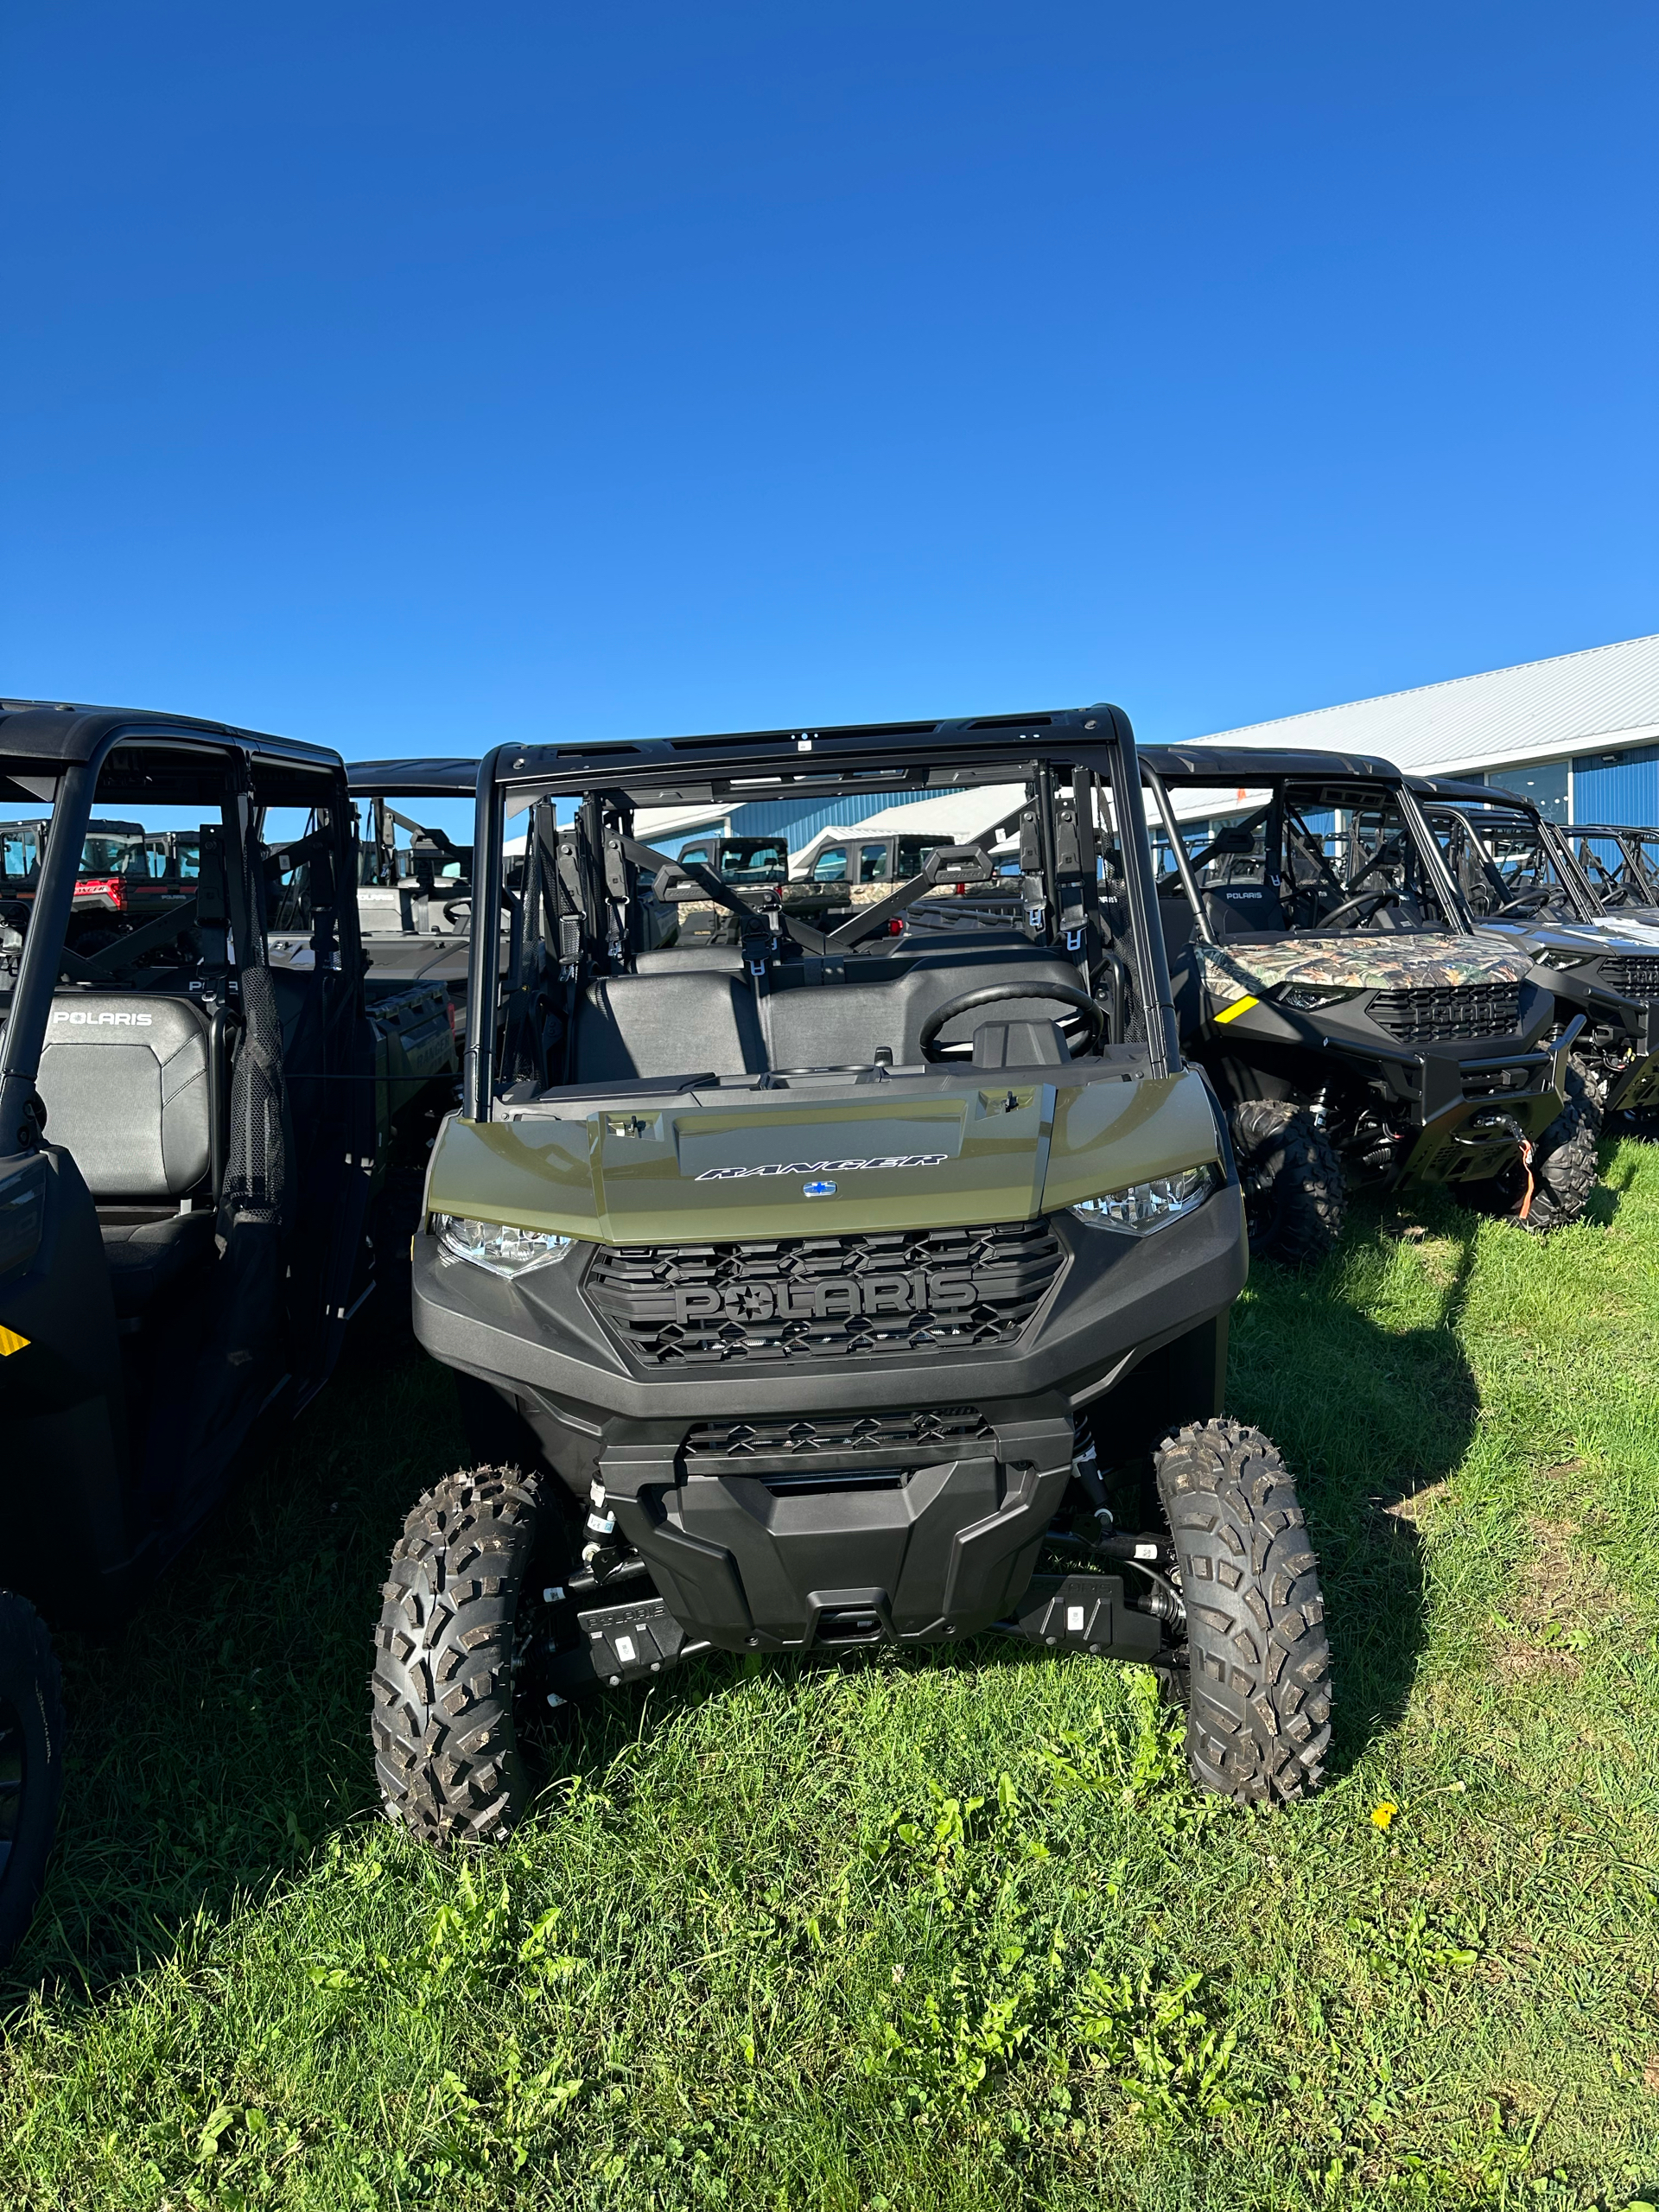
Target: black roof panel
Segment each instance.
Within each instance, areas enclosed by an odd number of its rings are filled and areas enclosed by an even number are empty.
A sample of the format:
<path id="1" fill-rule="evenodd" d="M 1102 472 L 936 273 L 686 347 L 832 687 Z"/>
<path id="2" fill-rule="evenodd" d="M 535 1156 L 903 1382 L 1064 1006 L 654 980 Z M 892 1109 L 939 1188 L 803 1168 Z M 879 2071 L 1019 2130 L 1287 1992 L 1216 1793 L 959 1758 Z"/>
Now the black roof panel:
<path id="1" fill-rule="evenodd" d="M 218 741 L 264 757 L 326 766 L 339 766 L 339 755 L 327 748 L 222 723 L 149 710 L 24 701 L 0 701 L 0 758 L 62 766 L 91 760 L 111 732 L 130 739 Z"/>
<path id="2" fill-rule="evenodd" d="M 1504 805 L 1530 812 L 1537 811 L 1535 802 L 1524 793 L 1467 779 L 1413 776 L 1409 780 L 1413 790 L 1418 793 L 1467 804 L 1479 804 Z"/>
<path id="3" fill-rule="evenodd" d="M 650 803 L 701 802 L 715 788 L 734 797 L 746 783 L 785 783 L 804 798 L 849 774 L 887 777 L 895 789 L 927 784 L 929 766 L 952 764 L 965 772 L 940 782 L 988 780 L 1015 760 L 1112 746 L 1128 725 L 1120 710 L 1103 705 L 1010 715 L 674 736 L 626 741 L 498 747 L 488 760 L 496 783 L 594 787 L 609 782 L 652 794 Z"/>
<path id="4" fill-rule="evenodd" d="M 1139 747 L 1141 760 L 1166 782 L 1214 782 L 1249 787 L 1289 777 L 1321 780 L 1371 779 L 1401 781 L 1401 772 L 1382 758 L 1308 749 L 1287 748 L 1276 749 L 1212 746 L 1195 742 L 1173 746 L 1143 745 Z"/>
<path id="5" fill-rule="evenodd" d="M 480 764 L 478 756 L 389 759 L 349 763 L 346 772 L 352 792 L 370 797 L 385 795 L 471 797 L 474 793 Z"/>

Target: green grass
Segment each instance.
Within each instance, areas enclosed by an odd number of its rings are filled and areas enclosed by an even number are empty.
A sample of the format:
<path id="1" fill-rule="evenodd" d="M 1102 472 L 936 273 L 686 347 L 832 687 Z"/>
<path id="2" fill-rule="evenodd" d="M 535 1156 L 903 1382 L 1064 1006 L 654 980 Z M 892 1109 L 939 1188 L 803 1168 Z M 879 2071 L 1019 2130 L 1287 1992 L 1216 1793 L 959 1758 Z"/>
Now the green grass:
<path id="1" fill-rule="evenodd" d="M 219 1526 L 111 1646 L 66 1650 L 74 1728 L 63 1837 L 37 1928 L 13 1970 L 0 2088 L 0 2184 L 16 2207 L 738 2206 L 877 2212 L 1014 2207 L 1602 2206 L 1659 2193 L 1659 1147 L 1610 1150 L 1595 1219 L 1544 1244 L 1432 1207 L 1414 1224 L 1362 1214 L 1322 1279 L 1260 1272 L 1235 1321 L 1232 1408 L 1272 1432 L 1297 1473 L 1322 1562 L 1337 1662 L 1338 1753 L 1328 1790 L 1287 1816 L 1247 1815 L 1193 1796 L 1148 1675 L 998 1645 L 827 1669 L 719 1661 L 589 1712 L 520 1840 L 471 1866 L 435 1861 L 375 1820 L 365 1723 L 368 1637 L 384 1552 L 416 1490 L 461 1456 L 444 1376 L 421 1363 L 344 1378 L 277 1448 Z"/>

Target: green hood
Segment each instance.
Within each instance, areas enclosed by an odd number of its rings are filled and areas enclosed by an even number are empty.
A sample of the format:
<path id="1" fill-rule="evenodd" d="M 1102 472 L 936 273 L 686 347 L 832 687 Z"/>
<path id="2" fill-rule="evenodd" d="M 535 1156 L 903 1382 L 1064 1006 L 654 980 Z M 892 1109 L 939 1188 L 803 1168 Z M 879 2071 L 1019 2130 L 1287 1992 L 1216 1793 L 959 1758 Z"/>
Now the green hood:
<path id="1" fill-rule="evenodd" d="M 613 1244 L 704 1242 L 1009 1222 L 1218 1158 L 1216 1122 L 1202 1079 L 1191 1071 L 1170 1078 L 912 1089 L 901 1081 L 859 1096 L 779 1101 L 776 1092 L 715 1103 L 681 1103 L 577 1115 L 534 1108 L 484 1125 L 452 1116 L 435 1145 L 425 1203 L 430 1211 L 549 1230 Z M 806 1198 L 807 1183 L 833 1183 L 833 1194 Z"/>

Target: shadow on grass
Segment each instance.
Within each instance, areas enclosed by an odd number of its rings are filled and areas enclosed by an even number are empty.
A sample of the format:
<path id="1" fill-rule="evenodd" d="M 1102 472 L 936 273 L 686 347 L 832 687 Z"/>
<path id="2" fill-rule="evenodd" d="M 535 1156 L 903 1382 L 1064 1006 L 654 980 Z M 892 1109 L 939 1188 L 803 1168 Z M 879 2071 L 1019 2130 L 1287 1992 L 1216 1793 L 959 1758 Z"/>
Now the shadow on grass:
<path id="1" fill-rule="evenodd" d="M 1423 1209 L 1430 1244 L 1423 1268 L 1403 1287 L 1397 1279 L 1402 1229 L 1376 1206 L 1355 1205 L 1344 1249 L 1319 1271 L 1303 1275 L 1259 1264 L 1233 1319 L 1228 1410 L 1259 1425 L 1276 1441 L 1295 1478 L 1320 1567 L 1335 1679 L 1333 1772 L 1343 1773 L 1402 1717 L 1427 1638 L 1427 1604 L 1416 1501 L 1459 1467 L 1475 1434 L 1479 1393 L 1459 1335 L 1475 1258 L 1478 1223 L 1445 1200 L 1429 1199 Z"/>
<path id="2" fill-rule="evenodd" d="M 45 1896 L 30 1934 L 0 1983 L 0 2004 L 14 2005 L 33 1990 L 96 1997 L 116 1979 L 178 1949 L 192 1923 L 214 1921 L 305 1866 L 321 1838 L 372 1810 L 375 1795 L 366 1720 L 370 1637 L 389 1548 L 413 1498 L 465 1456 L 449 1375 L 409 1346 L 345 1369 L 293 1427 L 278 1431 L 202 1535 L 106 1643 L 60 1635 L 68 1723 L 65 1799 Z"/>
<path id="3" fill-rule="evenodd" d="M 1598 1180 L 1593 1187 L 1585 1210 L 1585 1219 L 1599 1226 L 1609 1226 L 1617 1217 L 1621 1198 L 1630 1191 L 1642 1168 L 1640 1154 L 1630 1155 L 1621 1160 L 1618 1159 L 1614 1147 L 1605 1140 L 1601 1147 Z"/>

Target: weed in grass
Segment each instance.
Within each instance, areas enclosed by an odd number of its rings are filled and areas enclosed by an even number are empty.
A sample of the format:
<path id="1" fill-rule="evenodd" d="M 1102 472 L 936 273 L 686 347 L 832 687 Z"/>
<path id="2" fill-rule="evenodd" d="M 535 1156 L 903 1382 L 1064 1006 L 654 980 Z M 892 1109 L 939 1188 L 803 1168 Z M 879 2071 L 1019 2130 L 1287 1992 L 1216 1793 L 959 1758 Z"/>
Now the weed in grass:
<path id="1" fill-rule="evenodd" d="M 1227 2085 L 1237 2043 L 1237 2030 L 1219 2026 L 1217 2005 L 1200 1972 L 1162 1981 L 1149 1963 L 1134 1975 L 1126 1971 L 1112 1978 L 1095 1968 L 1086 1977 L 1077 2004 L 1077 2037 L 1093 2059 L 1102 2062 L 1124 2094 L 1129 2111 L 1168 2126 L 1195 2117 L 1218 2117 L 1237 2109 Z"/>

